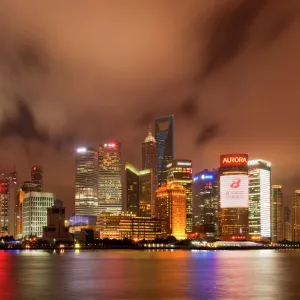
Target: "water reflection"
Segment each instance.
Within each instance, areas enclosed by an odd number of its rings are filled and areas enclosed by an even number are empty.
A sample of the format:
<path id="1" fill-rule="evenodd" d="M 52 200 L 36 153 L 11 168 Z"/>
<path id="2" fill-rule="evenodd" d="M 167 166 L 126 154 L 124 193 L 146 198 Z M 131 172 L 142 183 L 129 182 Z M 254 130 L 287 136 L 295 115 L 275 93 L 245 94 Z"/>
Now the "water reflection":
<path id="1" fill-rule="evenodd" d="M 23 299 L 63 300 L 70 299 L 136 299 L 140 300 L 147 299 L 187 300 L 194 299 L 300 299 L 298 274 L 300 269 L 300 251 L 294 251 L 202 251 L 148 251 L 88 251 L 78 250 L 72 251 L 62 250 L 54 253 L 45 251 L 18 251 L 0 252 L 0 300 Z"/>

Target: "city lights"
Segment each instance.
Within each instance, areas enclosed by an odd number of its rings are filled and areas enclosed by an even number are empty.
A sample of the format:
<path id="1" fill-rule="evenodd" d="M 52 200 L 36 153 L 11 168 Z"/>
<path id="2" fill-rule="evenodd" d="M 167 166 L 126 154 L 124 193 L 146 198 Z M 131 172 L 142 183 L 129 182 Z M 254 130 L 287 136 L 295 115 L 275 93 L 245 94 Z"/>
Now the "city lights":
<path id="1" fill-rule="evenodd" d="M 84 153 L 88 150 L 84 147 L 80 147 L 82 148 L 77 148 L 77 153 Z"/>

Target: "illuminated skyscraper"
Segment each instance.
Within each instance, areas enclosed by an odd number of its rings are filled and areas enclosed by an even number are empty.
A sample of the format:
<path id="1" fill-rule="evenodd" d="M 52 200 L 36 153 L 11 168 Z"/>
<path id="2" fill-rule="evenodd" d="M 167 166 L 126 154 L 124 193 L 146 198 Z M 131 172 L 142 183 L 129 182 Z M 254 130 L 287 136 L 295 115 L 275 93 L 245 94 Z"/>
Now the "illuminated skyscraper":
<path id="1" fill-rule="evenodd" d="M 284 214 L 283 221 L 284 231 L 283 229 L 284 235 L 284 240 L 291 241 L 293 240 L 292 227 L 292 218 L 291 211 L 289 207 L 284 207 Z"/>
<path id="2" fill-rule="evenodd" d="M 140 189 L 139 180 L 139 170 L 137 169 L 132 165 L 128 163 L 126 163 L 125 168 L 126 188 L 126 212 L 134 214 L 138 216 L 139 214 L 139 187 Z"/>
<path id="3" fill-rule="evenodd" d="M 122 210 L 122 199 L 121 160 L 121 143 L 116 141 L 103 144 L 98 147 L 98 187 L 99 209 L 99 213 L 105 212 L 120 213 Z"/>
<path id="4" fill-rule="evenodd" d="M 194 227 L 203 229 L 203 233 L 207 236 L 212 235 L 218 235 L 219 228 L 219 224 L 218 220 L 219 212 L 218 205 L 219 207 L 219 192 L 218 183 L 219 179 L 218 171 L 214 169 L 211 172 L 206 169 L 196 174 L 193 178 L 193 205 Z"/>
<path id="5" fill-rule="evenodd" d="M 23 236 L 28 236 L 33 235 L 39 237 L 41 237 L 43 233 L 43 227 L 47 225 L 47 208 L 52 207 L 54 203 L 54 197 L 53 193 L 37 192 L 29 192 L 25 194 L 23 204 Z"/>
<path id="6" fill-rule="evenodd" d="M 156 191 L 156 195 L 155 204 L 156 205 L 155 212 L 157 218 L 167 220 L 167 229 L 168 233 L 172 235 L 178 239 L 186 239 L 186 195 L 184 187 L 182 185 L 173 183 L 169 183 L 162 186 Z"/>
<path id="7" fill-rule="evenodd" d="M 296 190 L 294 193 L 293 198 L 293 237 L 293 241 L 298 242 L 300 242 L 300 190 Z"/>
<path id="8" fill-rule="evenodd" d="M 43 190 L 43 172 L 42 167 L 36 165 L 31 168 L 31 180 L 36 186 L 35 191 L 40 192 Z"/>
<path id="9" fill-rule="evenodd" d="M 248 235 L 248 196 L 249 192 L 248 185 L 248 155 L 244 154 L 229 154 L 227 155 L 221 155 L 220 160 L 220 225 L 222 237 L 223 239 L 232 238 L 236 236 L 245 237 Z"/>
<path id="10" fill-rule="evenodd" d="M 252 237 L 265 238 L 271 238 L 271 173 L 271 163 L 267 161 L 260 159 L 250 160 L 248 163 L 249 189 L 249 233 Z"/>
<path id="11" fill-rule="evenodd" d="M 192 164 L 191 160 L 178 159 L 170 161 L 166 167 L 167 175 L 167 183 L 174 183 L 179 184 L 183 186 L 186 194 L 186 233 L 192 233 L 193 229 L 193 212 L 192 189 Z"/>
<path id="12" fill-rule="evenodd" d="M 284 214 L 283 202 L 282 185 L 272 185 L 271 196 L 271 234 L 272 242 L 284 241 L 283 226 L 283 212 Z"/>
<path id="13" fill-rule="evenodd" d="M 97 180 L 97 152 L 92 148 L 82 147 L 77 149 L 76 154 L 76 160 L 75 189 L 75 215 L 96 215 L 98 211 L 98 203 Z"/>
<path id="14" fill-rule="evenodd" d="M 152 175 L 151 170 L 142 170 L 140 171 L 132 165 L 127 162 L 125 166 L 126 182 L 126 211 L 135 215 L 145 217 L 151 217 L 151 211 L 153 211 L 152 206 L 152 194 L 153 190 L 152 179 Z"/>
<path id="15" fill-rule="evenodd" d="M 151 193 L 152 197 L 151 201 L 151 205 L 154 209 L 154 205 L 155 191 L 157 190 L 158 184 L 158 148 L 157 143 L 155 139 L 152 134 L 151 130 L 149 129 L 148 135 L 142 145 L 142 170 L 151 170 L 152 177 L 152 191 Z M 152 211 L 153 216 L 154 215 L 154 211 Z"/>
<path id="16" fill-rule="evenodd" d="M 141 170 L 139 173 L 139 186 L 140 184 L 139 191 L 139 215 L 142 217 L 149 217 L 154 216 L 154 211 L 155 193 L 153 197 L 153 195 L 154 191 L 152 182 L 153 178 L 151 169 L 144 169 L 146 170 Z"/>
<path id="17" fill-rule="evenodd" d="M 9 208 L 8 210 L 9 202 L 9 195 L 10 197 L 9 188 L 9 181 L 5 177 L 3 173 L 0 178 L 0 232 L 3 234 L 7 235 L 8 233 L 8 218 Z"/>
<path id="18" fill-rule="evenodd" d="M 158 185 L 160 186 L 166 183 L 167 176 L 166 171 L 166 167 L 169 162 L 174 159 L 174 116 L 172 115 L 170 116 L 160 117 L 155 120 L 155 135 L 156 141 L 158 145 Z"/>

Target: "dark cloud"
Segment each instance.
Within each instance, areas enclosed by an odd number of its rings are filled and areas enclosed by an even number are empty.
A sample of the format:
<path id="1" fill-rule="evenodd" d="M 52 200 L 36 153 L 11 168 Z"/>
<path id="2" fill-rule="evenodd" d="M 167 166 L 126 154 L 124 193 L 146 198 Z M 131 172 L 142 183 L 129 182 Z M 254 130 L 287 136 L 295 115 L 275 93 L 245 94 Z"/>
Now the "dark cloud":
<path id="1" fill-rule="evenodd" d="M 221 128 L 220 124 L 216 123 L 210 123 L 212 124 L 205 125 L 203 126 L 198 135 L 196 140 L 196 144 L 200 145 L 204 145 L 205 144 L 216 137 L 221 134 L 220 129 Z"/>
<path id="2" fill-rule="evenodd" d="M 49 135 L 46 130 L 41 128 L 37 125 L 35 117 L 30 107 L 26 101 L 22 97 L 18 97 L 13 100 L 14 102 L 16 113 L 4 117 L 0 126 L 0 138 L 4 139 L 8 137 L 20 137 L 27 140 L 35 140 L 44 143 L 49 141 Z"/>
<path id="3" fill-rule="evenodd" d="M 256 18 L 269 2 L 268 0 L 261 0 L 257 1 L 249 0 L 244 0 L 242 1 L 237 1 L 224 7 L 214 14 L 209 20 L 208 25 L 209 34 L 207 41 L 205 60 L 205 64 L 203 68 L 201 68 L 200 77 L 204 76 L 205 77 L 220 69 L 233 60 L 247 43 L 249 38 L 250 30 L 251 26 Z"/>

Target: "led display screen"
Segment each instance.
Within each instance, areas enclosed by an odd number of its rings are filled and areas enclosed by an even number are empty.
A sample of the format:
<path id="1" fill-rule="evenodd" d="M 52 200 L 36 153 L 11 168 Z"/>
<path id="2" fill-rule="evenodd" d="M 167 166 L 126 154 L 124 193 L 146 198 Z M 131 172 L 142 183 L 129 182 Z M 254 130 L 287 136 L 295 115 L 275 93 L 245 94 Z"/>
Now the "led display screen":
<path id="1" fill-rule="evenodd" d="M 248 208 L 248 192 L 249 194 L 248 187 L 248 175 L 224 175 L 220 177 L 220 202 L 221 208 Z"/>

